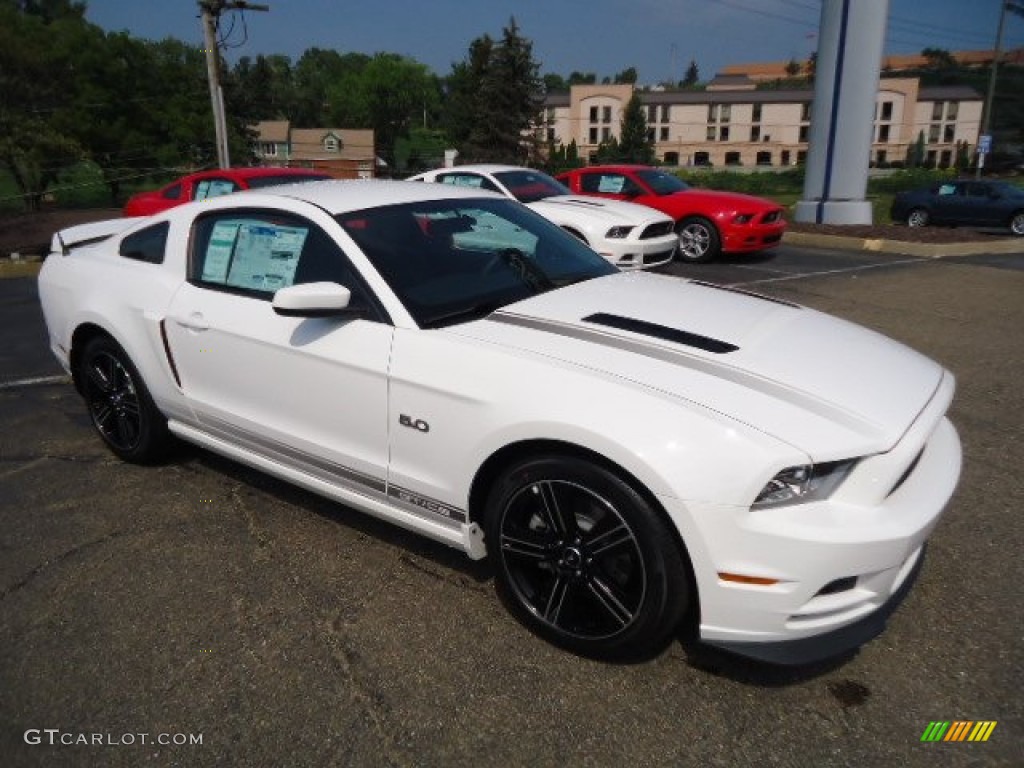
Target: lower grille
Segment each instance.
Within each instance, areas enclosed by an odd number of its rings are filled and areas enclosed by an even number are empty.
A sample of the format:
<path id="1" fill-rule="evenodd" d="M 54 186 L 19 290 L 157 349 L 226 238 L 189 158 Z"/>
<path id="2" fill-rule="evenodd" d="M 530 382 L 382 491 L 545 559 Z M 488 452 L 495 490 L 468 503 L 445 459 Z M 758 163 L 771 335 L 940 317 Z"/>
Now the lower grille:
<path id="1" fill-rule="evenodd" d="M 671 258 L 674 253 L 674 250 L 668 250 L 666 251 L 644 255 L 643 260 L 643 264 L 651 264 L 663 262 Z"/>
<path id="2" fill-rule="evenodd" d="M 664 236 L 672 233 L 674 225 L 670 219 L 669 221 L 662 222 L 650 225 L 643 230 L 639 239 L 650 239 Z"/>

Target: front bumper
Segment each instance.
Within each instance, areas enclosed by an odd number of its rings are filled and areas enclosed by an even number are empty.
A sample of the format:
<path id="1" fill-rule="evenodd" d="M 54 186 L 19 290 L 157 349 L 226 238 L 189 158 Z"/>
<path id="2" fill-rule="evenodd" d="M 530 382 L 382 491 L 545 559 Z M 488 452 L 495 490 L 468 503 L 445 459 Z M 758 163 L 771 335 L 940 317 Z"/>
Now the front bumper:
<path id="1" fill-rule="evenodd" d="M 700 611 L 699 637 L 705 643 L 756 658 L 787 663 L 805 663 L 849 650 L 876 635 L 908 589 L 920 565 L 924 546 L 953 495 L 961 468 L 961 447 L 955 428 L 944 416 L 952 392 L 951 377 L 899 443 L 886 453 L 864 459 L 829 500 L 773 509 L 751 510 L 716 504 L 665 500 L 667 509 L 680 528 L 690 554 L 699 593 Z M 752 576 L 768 583 L 741 583 L 728 577 L 729 573 Z"/>
<path id="2" fill-rule="evenodd" d="M 763 251 L 780 245 L 786 226 L 784 219 L 775 223 L 770 224 L 736 225 L 724 228 L 722 242 L 722 250 L 726 253 L 746 253 Z"/>
<path id="3" fill-rule="evenodd" d="M 622 270 L 632 270 L 657 267 L 671 262 L 675 255 L 678 245 L 678 239 L 674 233 L 660 237 L 644 239 L 635 238 L 619 239 L 604 239 L 595 247 L 601 256 Z"/>

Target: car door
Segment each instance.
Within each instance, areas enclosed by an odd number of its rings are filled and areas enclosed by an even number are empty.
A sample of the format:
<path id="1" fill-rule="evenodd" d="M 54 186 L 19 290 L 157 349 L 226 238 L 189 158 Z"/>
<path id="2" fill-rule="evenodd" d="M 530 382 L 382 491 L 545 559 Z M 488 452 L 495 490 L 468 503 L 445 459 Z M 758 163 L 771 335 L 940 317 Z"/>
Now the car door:
<path id="1" fill-rule="evenodd" d="M 387 465 L 387 371 L 393 335 L 392 325 L 336 242 L 318 224 L 299 216 L 269 210 L 221 209 L 197 217 L 192 229 L 189 277 L 173 298 L 166 325 L 168 346 L 184 392 L 202 428 L 213 435 L 332 482 L 383 491 Z M 276 314 L 270 304 L 275 290 L 295 283 L 333 281 L 349 287 L 358 314 L 319 318 L 285 317 Z"/>

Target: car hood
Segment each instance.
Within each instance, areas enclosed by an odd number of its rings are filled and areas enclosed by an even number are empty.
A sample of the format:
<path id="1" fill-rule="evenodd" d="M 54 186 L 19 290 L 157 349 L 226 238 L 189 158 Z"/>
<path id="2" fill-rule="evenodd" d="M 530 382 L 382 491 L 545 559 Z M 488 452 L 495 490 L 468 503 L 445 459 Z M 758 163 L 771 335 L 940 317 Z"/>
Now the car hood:
<path id="1" fill-rule="evenodd" d="M 715 203 L 717 207 L 731 207 L 757 210 L 782 208 L 779 204 L 765 198 L 739 193 L 698 188 L 692 188 L 688 190 L 676 192 L 665 197 L 678 199 L 682 201 L 696 197 Z"/>
<path id="2" fill-rule="evenodd" d="M 547 218 L 585 218 L 610 226 L 626 222 L 635 226 L 645 226 L 666 219 L 665 214 L 651 208 L 628 202 L 573 195 L 562 195 L 545 198 L 526 205 Z"/>
<path id="3" fill-rule="evenodd" d="M 887 337 L 811 309 L 725 287 L 650 273 L 622 273 L 578 284 L 513 304 L 482 320 L 448 329 L 452 332 L 577 366 L 691 403 L 739 421 L 797 447 L 819 462 L 885 451 L 895 445 L 936 392 L 946 372 L 938 364 Z M 628 402 L 607 407 L 627 408 Z"/>

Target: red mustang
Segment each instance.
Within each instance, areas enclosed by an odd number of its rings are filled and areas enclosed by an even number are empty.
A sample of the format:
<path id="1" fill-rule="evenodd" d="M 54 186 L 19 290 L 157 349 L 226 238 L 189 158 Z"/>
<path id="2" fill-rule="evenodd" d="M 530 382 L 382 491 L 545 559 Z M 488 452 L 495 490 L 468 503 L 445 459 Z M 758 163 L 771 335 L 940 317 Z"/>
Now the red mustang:
<path id="1" fill-rule="evenodd" d="M 202 200 L 242 190 L 310 180 L 322 180 L 332 178 L 325 173 L 303 168 L 255 167 L 251 168 L 234 168 L 203 171 L 187 175 L 158 190 L 139 193 L 131 197 L 124 206 L 123 215 L 129 217 L 153 215 L 175 206 L 196 200 Z"/>
<path id="2" fill-rule="evenodd" d="M 690 262 L 708 261 L 723 253 L 742 253 L 762 251 L 777 245 L 781 240 L 786 224 L 781 206 L 769 200 L 742 194 L 693 188 L 674 176 L 652 167 L 637 165 L 606 165 L 581 168 L 561 174 L 557 178 L 575 193 L 624 200 L 653 207 L 674 218 L 679 239 L 679 259 Z"/>

